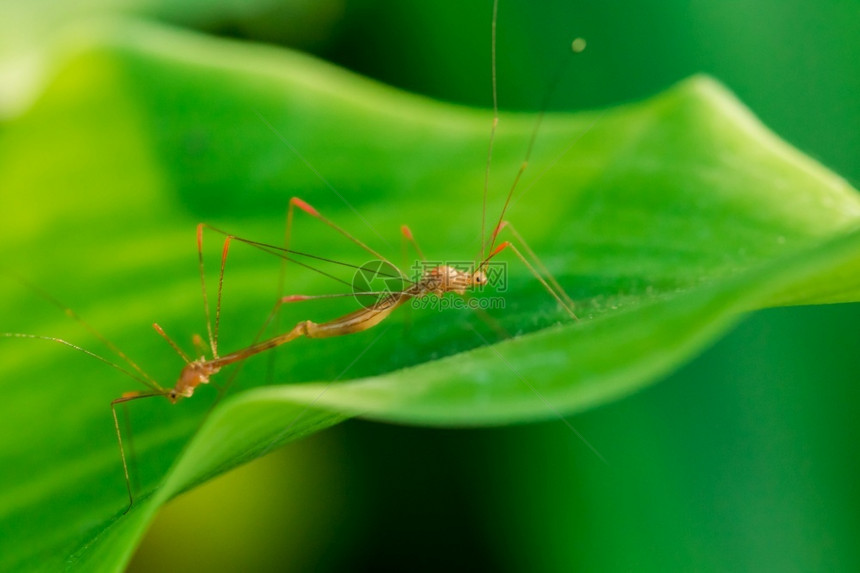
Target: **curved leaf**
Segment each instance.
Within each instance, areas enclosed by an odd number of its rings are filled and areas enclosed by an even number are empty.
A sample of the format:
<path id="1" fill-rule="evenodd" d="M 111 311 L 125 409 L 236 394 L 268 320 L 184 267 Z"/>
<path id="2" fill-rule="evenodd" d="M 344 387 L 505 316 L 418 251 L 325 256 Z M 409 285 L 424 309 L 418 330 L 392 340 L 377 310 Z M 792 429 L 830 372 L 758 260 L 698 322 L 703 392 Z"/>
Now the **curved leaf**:
<path id="1" fill-rule="evenodd" d="M 602 112 L 548 116 L 509 216 L 577 303 L 580 321 L 571 323 L 514 257 L 508 259 L 508 284 L 502 311 L 491 313 L 512 338 L 503 338 L 471 312 L 427 309 L 400 312 L 373 330 L 336 340 L 298 340 L 235 373 L 238 395 L 217 404 L 209 388 L 176 407 L 157 400 L 135 402 L 129 409 L 141 495 L 129 514 L 107 402 L 135 385 L 102 364 L 53 344 L 30 340 L 2 339 L 3 440 L 0 504 L 0 562 L 5 570 L 120 569 L 160 504 L 205 479 L 278 446 L 353 416 L 425 425 L 488 425 L 548 419 L 590 408 L 648 384 L 684 362 L 751 310 L 770 305 L 859 300 L 860 234 L 853 230 L 860 204 L 849 185 L 774 137 L 714 80 L 697 76 L 648 101 Z M 396 261 L 399 225 L 407 222 L 434 261 L 469 261 L 479 249 L 480 209 L 489 114 L 403 94 L 294 53 L 211 40 L 152 26 L 116 21 L 62 45 L 59 71 L 37 102 L 0 130 L 0 180 L 5 208 L 0 215 L 10 268 L 62 298 L 164 385 L 170 385 L 182 363 L 146 325 L 157 320 L 181 345 L 203 327 L 193 227 L 200 219 L 260 241 L 281 242 L 286 200 L 297 194 Z M 220 349 L 238 349 L 253 340 L 278 292 L 279 261 L 234 244 L 227 267 Z M 60 336 L 97 351 L 99 342 L 38 297 L 10 281 L 3 284 L 3 331 Z M 524 155 L 536 117 L 505 115 L 501 120 L 491 177 L 490 226 Z M 297 218 L 294 248 L 360 265 L 369 257 L 316 221 Z M 343 286 L 301 269 L 288 267 L 287 289 L 298 294 L 334 292 Z M 325 320 L 355 306 L 348 302 L 290 307 L 279 326 L 301 319 Z M 208 277 L 214 280 L 220 252 L 217 236 L 206 236 Z M 282 384 L 246 390 L 269 380 Z"/>

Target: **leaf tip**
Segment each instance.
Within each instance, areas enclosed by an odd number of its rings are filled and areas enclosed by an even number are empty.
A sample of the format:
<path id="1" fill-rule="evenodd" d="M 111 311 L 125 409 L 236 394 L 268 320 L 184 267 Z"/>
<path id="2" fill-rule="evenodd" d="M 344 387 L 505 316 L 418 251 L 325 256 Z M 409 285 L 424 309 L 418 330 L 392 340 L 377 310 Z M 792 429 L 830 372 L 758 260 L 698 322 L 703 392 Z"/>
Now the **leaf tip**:
<path id="1" fill-rule="evenodd" d="M 724 84 L 714 77 L 704 73 L 700 73 L 689 77 L 678 83 L 675 90 L 677 93 L 685 96 L 717 102 L 727 103 L 730 102 L 739 103 L 736 97 Z"/>

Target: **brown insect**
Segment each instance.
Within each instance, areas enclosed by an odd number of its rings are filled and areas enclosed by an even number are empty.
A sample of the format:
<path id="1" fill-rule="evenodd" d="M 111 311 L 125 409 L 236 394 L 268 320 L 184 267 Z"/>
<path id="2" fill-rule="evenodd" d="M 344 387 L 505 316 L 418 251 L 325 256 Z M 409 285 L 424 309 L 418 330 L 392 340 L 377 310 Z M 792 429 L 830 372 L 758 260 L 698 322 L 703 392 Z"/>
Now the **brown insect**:
<path id="1" fill-rule="evenodd" d="M 494 2 L 492 28 L 492 51 L 494 112 L 487 159 L 481 229 L 481 254 L 467 270 L 448 265 L 438 265 L 423 271 L 414 281 L 382 255 L 324 216 L 308 203 L 296 197 L 290 200 L 287 213 L 286 247 L 279 247 L 232 235 L 203 223 L 197 225 L 197 244 L 201 286 L 207 322 L 208 346 L 198 335 L 193 338 L 199 357 L 192 359 L 156 323 L 152 328 L 169 343 L 185 363 L 173 387 L 162 386 L 118 348 L 74 312 L 40 289 L 34 289 L 95 335 L 131 369 L 125 368 L 94 353 L 60 338 L 18 333 L 0 333 L 1 336 L 46 340 L 65 345 L 101 361 L 146 386 L 149 390 L 128 392 L 110 402 L 129 500 L 127 511 L 133 506 L 134 498 L 117 411 L 117 405 L 140 399 L 161 396 L 173 403 L 192 396 L 197 387 L 208 382 L 224 368 L 302 337 L 315 339 L 342 336 L 361 332 L 377 325 L 406 302 L 427 297 L 442 297 L 449 294 L 461 295 L 487 284 L 488 279 L 485 269 L 490 260 L 506 249 L 512 251 L 571 318 L 576 319 L 573 302 L 523 238 L 504 217 L 522 174 L 526 169 L 540 121 L 536 125 L 524 160 L 507 195 L 506 201 L 492 232 L 484 239 L 486 228 L 486 209 L 489 175 L 494 140 L 499 118 L 496 93 L 495 60 L 495 34 L 498 0 Z M 396 269 L 406 286 L 398 291 L 359 293 L 363 296 L 377 296 L 376 301 L 350 313 L 325 322 L 301 321 L 285 332 L 223 355 L 219 354 L 218 341 L 224 273 L 229 250 L 233 241 L 244 243 L 309 268 L 314 268 L 297 259 L 301 257 L 322 258 L 288 249 L 295 209 L 321 221 L 376 258 Z M 203 256 L 203 233 L 206 228 L 226 236 L 223 246 L 213 327 L 205 282 Z M 351 293 L 342 295 L 290 295 L 279 298 L 269 320 L 283 304 L 302 301 L 356 295 Z M 427 261 L 410 228 L 404 225 L 401 230 L 404 239 L 412 245 L 422 260 Z M 574 52 L 580 52 L 585 48 L 584 40 L 576 39 L 572 46 Z M 511 235 L 511 239 L 497 244 L 498 235 L 506 229 Z"/>

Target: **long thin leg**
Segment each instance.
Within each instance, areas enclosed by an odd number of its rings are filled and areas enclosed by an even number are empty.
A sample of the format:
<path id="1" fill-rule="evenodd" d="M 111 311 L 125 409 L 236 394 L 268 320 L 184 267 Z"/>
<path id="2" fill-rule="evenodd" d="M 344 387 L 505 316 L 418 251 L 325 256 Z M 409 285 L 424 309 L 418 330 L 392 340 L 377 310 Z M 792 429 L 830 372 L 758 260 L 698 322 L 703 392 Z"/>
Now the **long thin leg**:
<path id="1" fill-rule="evenodd" d="M 202 296 L 206 320 L 206 324 L 210 348 L 214 356 L 217 346 L 213 330 L 210 309 L 206 287 L 203 252 L 203 230 L 206 225 L 203 223 L 199 223 L 197 227 L 198 264 L 201 283 Z"/>
<path id="2" fill-rule="evenodd" d="M 406 224 L 401 227 L 402 241 L 402 250 L 404 269 L 408 263 L 408 245 L 411 244 L 422 261 L 426 262 L 426 258 L 411 230 Z M 409 305 L 405 314 L 404 323 L 404 334 L 408 336 L 411 332 L 413 321 L 412 305 Z M 419 266 L 413 266 L 412 269 L 420 272 L 416 272 L 417 277 L 425 270 Z"/>
<path id="3" fill-rule="evenodd" d="M 127 401 L 127 399 L 120 398 L 111 402 L 111 407 L 120 454 L 122 463 L 125 481 L 129 499 L 129 504 L 123 513 L 124 515 L 131 509 L 134 500 L 133 495 L 126 458 L 121 436 L 120 428 L 116 412 L 116 404 Z"/>
<path id="4" fill-rule="evenodd" d="M 485 249 L 485 238 L 487 198 L 488 194 L 492 155 L 496 132 L 499 123 L 496 60 L 496 34 L 498 10 L 498 0 L 494 0 L 491 29 L 491 68 L 493 111 L 493 118 L 490 136 L 489 140 L 484 182 L 481 225 L 481 248 L 480 259 L 484 259 Z"/>
<path id="5" fill-rule="evenodd" d="M 411 244 L 415 250 L 422 261 L 426 261 L 427 260 L 423 252 L 417 242 L 411 230 L 406 224 L 401 227 L 401 232 L 403 237 L 405 241 Z"/>
<path id="6" fill-rule="evenodd" d="M 293 197 L 290 201 L 288 216 L 288 223 L 292 222 L 292 208 L 297 207 L 306 213 L 318 219 L 344 236 L 349 240 L 380 260 L 390 265 L 397 270 L 406 279 L 405 273 L 385 257 L 371 248 L 348 232 L 337 225 L 322 215 L 314 208 L 311 205 L 297 197 Z"/>
<path id="7" fill-rule="evenodd" d="M 256 344 L 264 334 L 268 325 L 271 323 L 276 333 L 280 328 L 280 311 L 283 301 L 286 283 L 286 266 L 289 261 L 288 257 L 283 257 L 281 261 L 276 304 L 264 322 L 262 327 L 253 340 L 252 344 Z M 298 205 L 304 210 L 306 206 L 315 212 L 317 211 L 297 197 L 292 197 L 288 203 L 285 228 L 284 241 L 284 245 L 285 253 L 289 253 L 291 240 L 295 206 Z M 275 367 L 276 353 L 271 353 L 268 358 L 267 373 L 267 377 L 272 377 Z"/>
<path id="8" fill-rule="evenodd" d="M 218 357 L 218 348 L 217 348 L 220 324 L 224 278 L 226 263 L 230 244 L 233 237 L 227 236 L 224 241 L 222 252 L 221 264 L 219 274 L 218 290 L 216 308 L 214 335 L 214 344 L 212 348 L 213 359 Z"/>
<path id="9" fill-rule="evenodd" d="M 130 476 L 131 476 L 133 490 L 138 491 L 141 489 L 138 469 L 137 466 L 137 458 L 134 445 L 134 436 L 132 430 L 132 426 L 129 414 L 128 404 L 125 401 L 122 405 L 122 414 L 126 439 L 128 443 L 129 455 Z"/>
<path id="10" fill-rule="evenodd" d="M 209 225 L 200 222 L 197 227 L 198 263 L 200 275 L 202 295 L 207 324 L 207 330 L 211 353 L 214 358 L 218 358 L 218 337 L 219 333 L 224 277 L 226 262 L 230 244 L 233 237 L 228 235 L 225 239 L 222 251 L 221 265 L 220 265 L 214 324 L 214 329 L 211 317 L 205 278 L 203 251 L 203 229 Z"/>
<path id="11" fill-rule="evenodd" d="M 256 344 L 264 334 L 269 324 L 271 323 L 275 332 L 279 332 L 281 322 L 280 309 L 280 305 L 278 301 L 264 322 L 258 333 L 253 339 L 252 344 Z M 288 204 L 284 233 L 284 252 L 289 253 L 292 230 L 293 214 L 293 204 L 291 200 Z M 286 256 L 281 259 L 276 295 L 279 302 L 284 296 L 286 285 L 286 267 L 289 260 Z M 270 353 L 267 358 L 266 373 L 266 385 L 271 384 L 273 380 L 276 367 L 277 353 Z M 241 368 L 238 367 L 228 381 L 227 387 L 232 383 Z"/>
<path id="12" fill-rule="evenodd" d="M 117 415 L 116 408 L 117 404 L 122 404 L 133 400 L 163 395 L 160 393 L 144 393 L 132 392 L 114 400 L 110 404 L 120 453 L 123 469 L 129 500 L 129 505 L 123 512 L 123 516 L 131 509 L 134 499 L 126 456 Z"/>
<path id="13" fill-rule="evenodd" d="M 511 223 L 507 221 L 503 221 L 494 232 L 494 239 L 503 229 L 507 229 L 530 257 L 534 263 L 543 274 L 551 285 L 555 288 L 557 293 L 564 299 L 570 309 L 575 308 L 575 304 L 541 260 Z"/>
<path id="14" fill-rule="evenodd" d="M 578 319 L 573 310 L 549 284 L 519 250 L 509 240 L 501 244 L 491 253 L 491 258 L 506 248 L 510 248 L 521 261 L 564 310 L 574 319 Z"/>

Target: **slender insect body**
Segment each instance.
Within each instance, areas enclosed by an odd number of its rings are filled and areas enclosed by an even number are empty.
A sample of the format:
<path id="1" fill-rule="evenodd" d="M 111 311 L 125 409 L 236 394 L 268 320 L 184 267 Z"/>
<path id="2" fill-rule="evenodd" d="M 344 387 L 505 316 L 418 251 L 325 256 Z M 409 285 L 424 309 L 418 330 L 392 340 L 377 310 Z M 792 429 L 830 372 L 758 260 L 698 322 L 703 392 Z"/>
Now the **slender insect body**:
<path id="1" fill-rule="evenodd" d="M 201 352 L 193 361 L 180 348 L 156 323 L 153 327 L 168 342 L 185 363 L 173 388 L 164 388 L 116 347 L 74 313 L 43 292 L 42 296 L 59 307 L 93 333 L 132 370 L 126 369 L 82 348 L 60 339 L 8 333 L 2 335 L 53 340 L 98 359 L 146 386 L 149 391 L 127 392 L 110 403 L 129 499 L 128 510 L 135 503 L 116 408 L 119 404 L 148 397 L 163 396 L 173 403 L 192 397 L 198 386 L 206 384 L 224 368 L 302 337 L 313 339 L 335 337 L 358 333 L 376 326 L 407 301 L 428 297 L 442 297 L 449 294 L 464 296 L 488 283 L 487 266 L 490 260 L 504 250 L 514 253 L 572 319 L 576 319 L 572 301 L 523 239 L 504 217 L 521 175 L 526 168 L 534 139 L 533 135 L 524 161 L 509 191 L 497 223 L 488 237 L 484 237 L 489 170 L 498 118 L 495 78 L 495 33 L 497 0 L 493 9 L 493 82 L 494 112 L 484 189 L 484 210 L 481 223 L 481 256 L 467 271 L 444 263 L 427 269 L 414 281 L 408 279 L 405 273 L 383 256 L 325 217 L 307 202 L 293 196 L 287 210 L 285 247 L 280 247 L 237 237 L 205 224 L 197 225 L 197 236 L 199 268 L 208 335 L 208 344 L 196 336 L 195 345 Z M 369 292 L 360 294 L 377 296 L 376 301 L 362 308 L 325 322 L 318 323 L 308 320 L 299 321 L 291 329 L 264 340 L 259 336 L 252 344 L 228 354 L 218 355 L 218 341 L 223 281 L 231 241 L 238 241 L 282 258 L 286 262 L 322 272 L 302 260 L 308 258 L 331 262 L 337 262 L 289 249 L 289 244 L 295 208 L 325 224 L 395 270 L 408 284 L 405 288 L 391 292 Z M 210 314 L 203 264 L 203 231 L 207 228 L 225 236 L 222 252 L 214 320 Z M 261 334 L 283 305 L 307 300 L 358 295 L 352 292 L 348 295 L 294 295 L 281 296 L 265 322 Z M 426 260 L 410 229 L 404 225 L 401 230 L 404 239 L 411 244 L 422 260 Z M 496 244 L 498 234 L 506 228 L 520 248 L 509 240 Z M 584 42 L 578 47 L 574 44 L 573 52 L 582 51 Z"/>
<path id="2" fill-rule="evenodd" d="M 327 338 L 361 332 L 377 325 L 385 319 L 396 309 L 411 299 L 429 296 L 443 296 L 448 293 L 463 295 L 470 289 L 487 283 L 484 271 L 463 271 L 447 265 L 440 265 L 425 272 L 419 280 L 403 291 L 382 294 L 376 303 L 324 323 L 317 323 L 307 320 L 299 322 L 287 332 L 256 343 L 230 354 L 208 360 L 203 358 L 188 363 L 183 369 L 176 386 L 166 394 L 173 402 L 183 397 L 190 397 L 198 385 L 208 383 L 211 376 L 219 372 L 223 367 L 239 362 L 257 354 L 287 343 L 299 337 L 316 338 Z M 301 295 L 293 295 L 283 298 L 280 302 L 293 302 L 315 298 Z M 298 200 L 296 204 L 308 205 L 304 201 Z M 229 237 L 228 240 L 243 240 L 236 237 Z"/>

